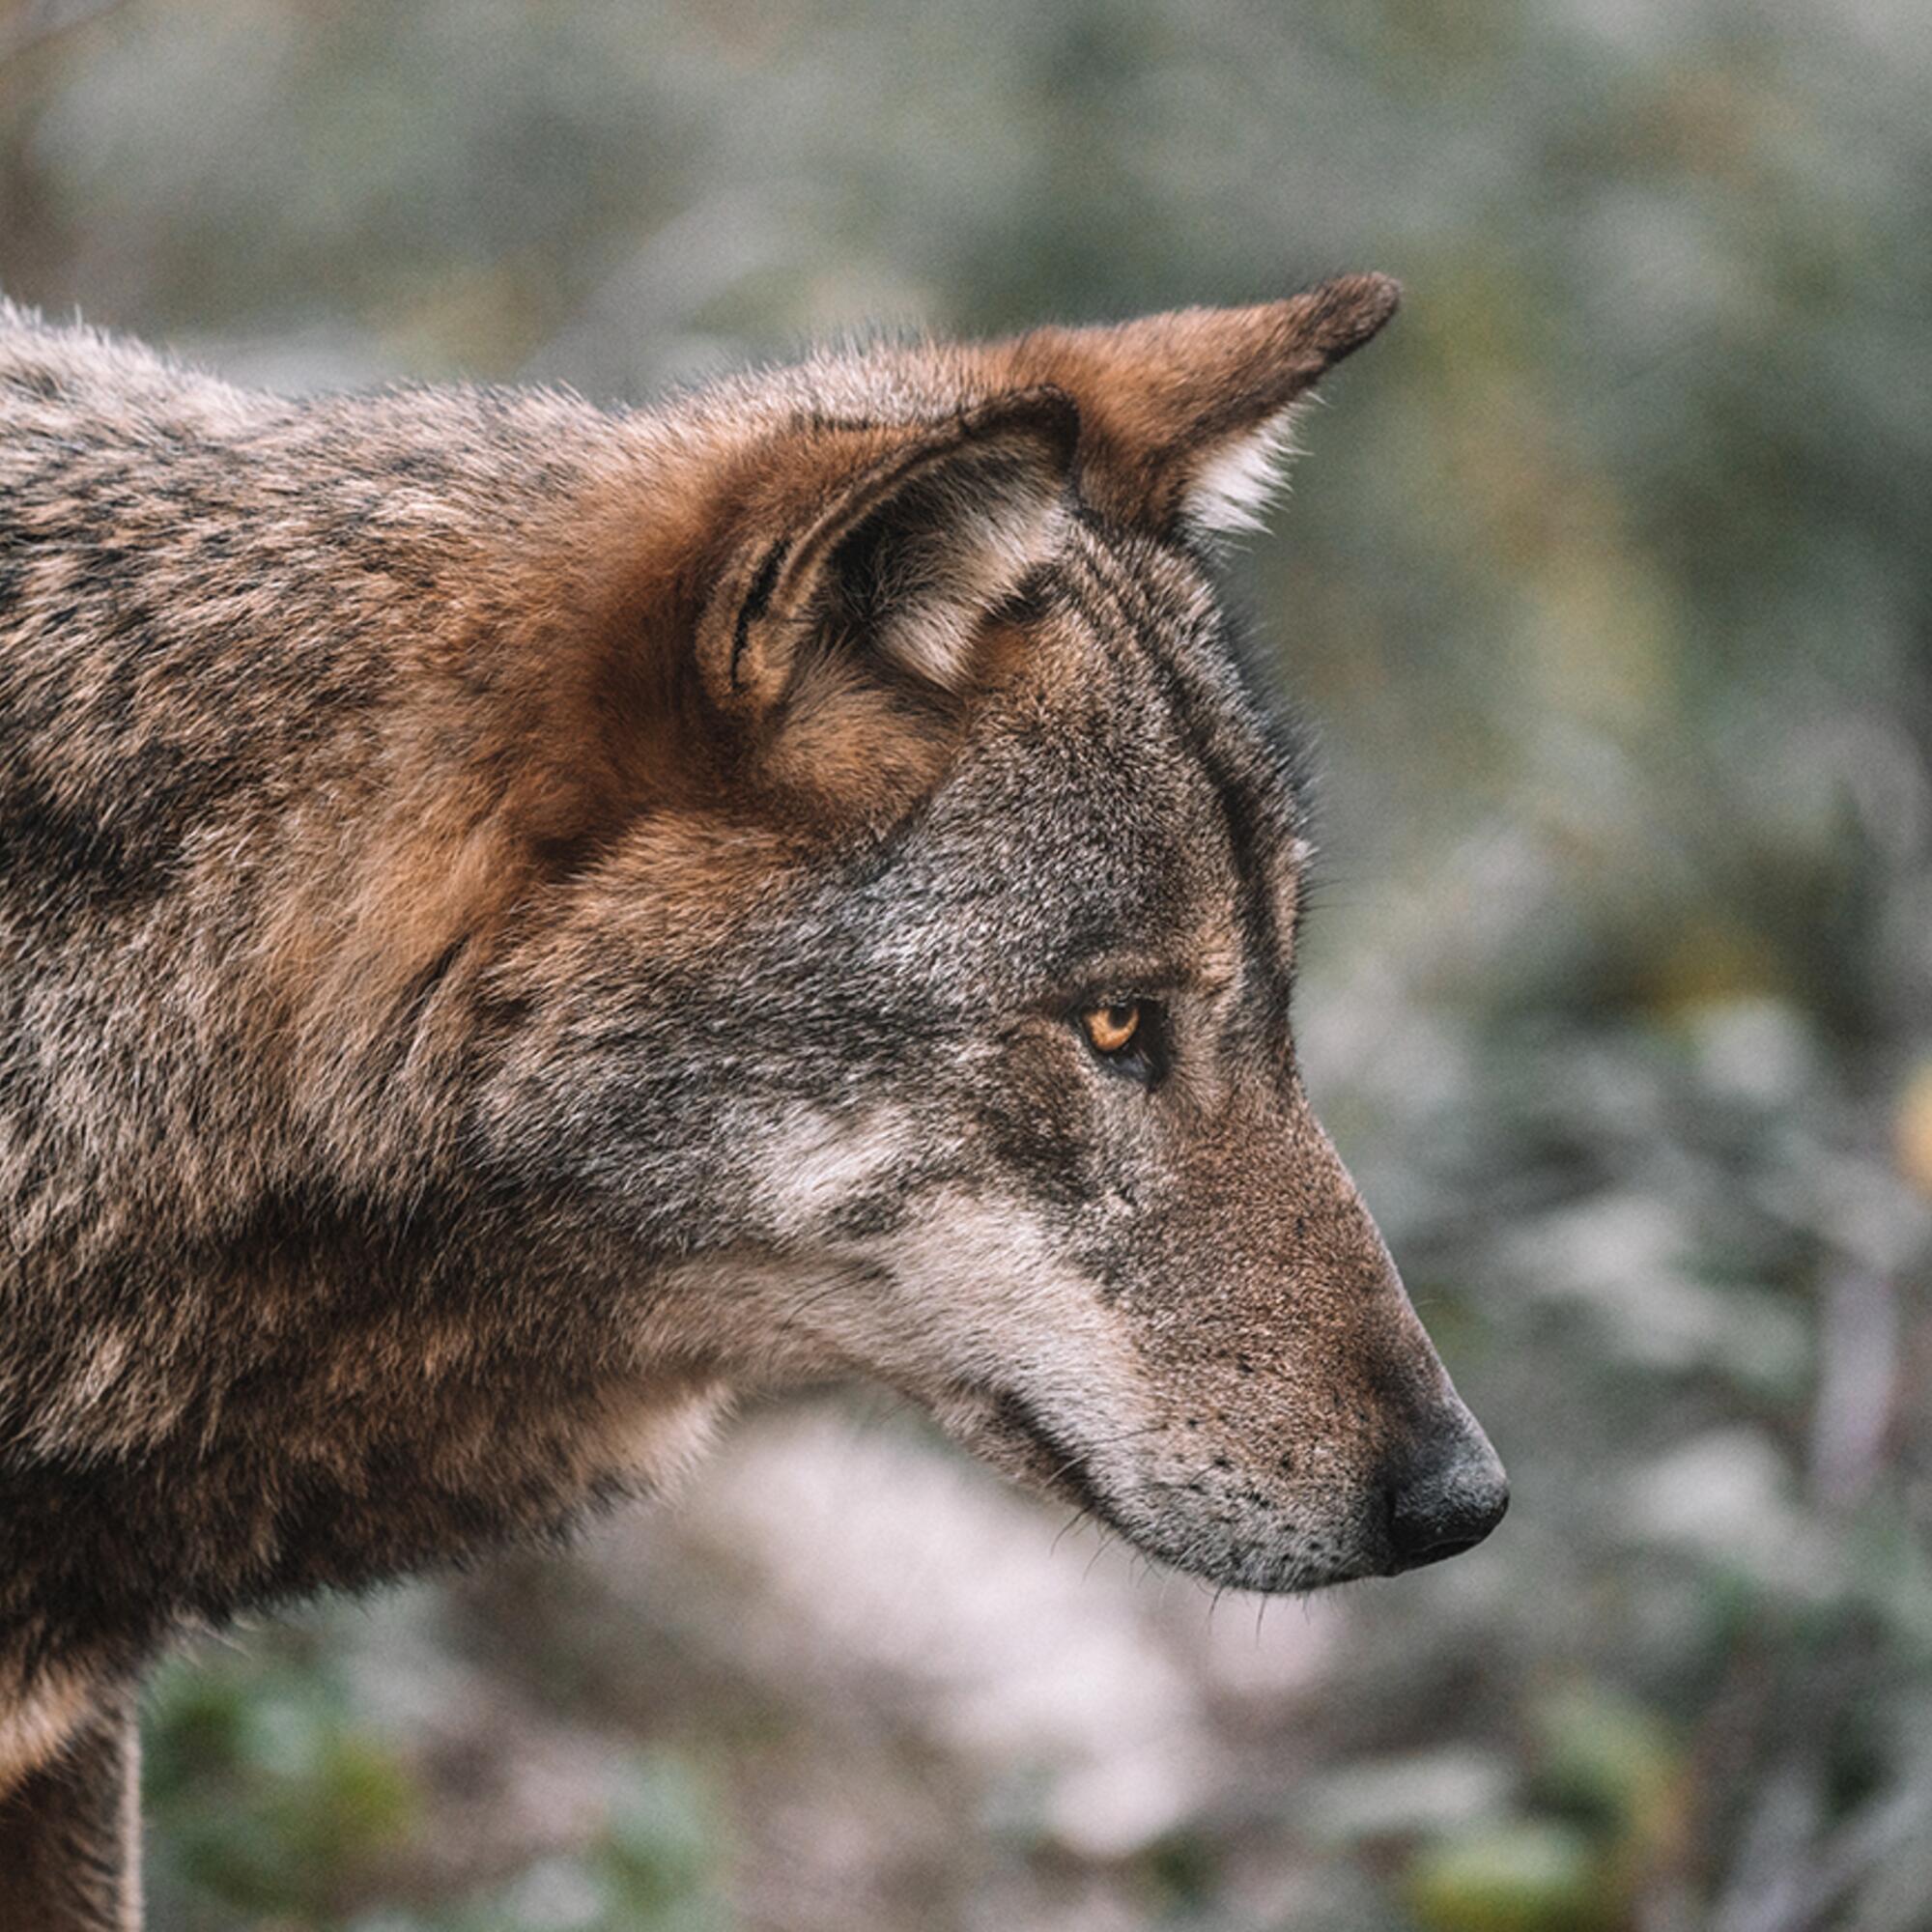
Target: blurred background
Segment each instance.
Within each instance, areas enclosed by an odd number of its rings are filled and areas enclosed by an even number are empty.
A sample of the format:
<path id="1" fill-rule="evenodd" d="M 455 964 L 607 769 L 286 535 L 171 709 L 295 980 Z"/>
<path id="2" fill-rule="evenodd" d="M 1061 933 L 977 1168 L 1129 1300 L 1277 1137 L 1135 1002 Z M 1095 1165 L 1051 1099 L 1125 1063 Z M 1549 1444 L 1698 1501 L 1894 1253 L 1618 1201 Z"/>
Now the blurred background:
<path id="1" fill-rule="evenodd" d="M 1569 0 L 1290 8 L 1250 0 L 641 5 L 635 0 L 16 0 L 0 6 L 0 281 L 14 298 L 168 344 L 239 379 L 293 388 L 453 377 L 562 382 L 620 401 L 878 320 L 978 331 L 1278 294 L 1337 269 L 1398 273 L 1408 305 L 1308 424 L 1293 503 L 1232 571 L 1322 745 L 1324 856 L 1301 1022 L 1313 1091 L 1516 1485 L 1510 1520 L 1477 1554 L 1305 1604 L 1211 1597 L 1003 1490 L 883 1399 L 825 1396 L 748 1416 L 677 1510 L 623 1514 L 562 1557 L 521 1558 L 208 1642 L 156 1680 L 148 1722 L 153 1921 L 164 1932 L 1919 1932 L 1932 1925 L 1932 14 L 1919 0 Z"/>

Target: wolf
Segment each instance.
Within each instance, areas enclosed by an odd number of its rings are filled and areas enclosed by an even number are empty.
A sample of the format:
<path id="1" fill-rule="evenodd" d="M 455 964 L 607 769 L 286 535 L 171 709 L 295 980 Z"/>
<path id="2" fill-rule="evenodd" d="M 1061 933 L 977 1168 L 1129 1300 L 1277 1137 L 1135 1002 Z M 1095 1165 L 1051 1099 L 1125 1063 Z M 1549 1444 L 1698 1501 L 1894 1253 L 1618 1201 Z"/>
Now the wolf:
<path id="1" fill-rule="evenodd" d="M 558 392 L 440 387 L 292 401 L 245 391 L 104 335 L 0 311 L 0 1924 L 56 1932 L 137 1923 L 134 1698 L 144 1666 L 182 1634 L 322 1589 L 351 1589 L 557 1529 L 602 1500 L 663 1489 L 742 1391 L 851 1376 L 891 1384 L 978 1456 L 1168 1564 L 1236 1588 L 1287 1592 L 1406 1570 L 1469 1548 L 1503 1516 L 1505 1476 L 1411 1311 L 1387 1250 L 1306 1097 L 1291 1020 L 1310 853 L 1304 763 L 1217 592 L 1218 539 L 1258 518 L 1312 385 L 1390 319 L 1397 287 L 1362 273 L 1271 301 L 984 341 L 880 340 L 617 412 Z"/>

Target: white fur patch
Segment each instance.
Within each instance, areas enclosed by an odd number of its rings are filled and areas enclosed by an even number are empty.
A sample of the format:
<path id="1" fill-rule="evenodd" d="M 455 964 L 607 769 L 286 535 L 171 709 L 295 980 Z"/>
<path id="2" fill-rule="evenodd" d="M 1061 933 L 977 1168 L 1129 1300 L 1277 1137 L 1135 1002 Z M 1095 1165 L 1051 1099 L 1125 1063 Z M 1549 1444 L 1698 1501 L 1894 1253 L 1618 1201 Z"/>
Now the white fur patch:
<path id="1" fill-rule="evenodd" d="M 87 1713 L 92 1684 L 80 1677 L 57 1671 L 44 1676 L 33 1691 L 0 1712 L 0 1796 L 55 1755 Z"/>
<path id="2" fill-rule="evenodd" d="M 901 1159 L 907 1124 L 895 1110 L 877 1106 L 841 1119 L 813 1108 L 800 1108 L 787 1122 L 760 1172 L 766 1208 L 780 1236 L 794 1239 L 805 1236 Z"/>
<path id="3" fill-rule="evenodd" d="M 1199 529 L 1209 534 L 1235 534 L 1264 529 L 1264 513 L 1287 489 L 1287 464 L 1299 452 L 1293 440 L 1295 410 L 1286 410 L 1257 429 L 1227 440 L 1204 461 L 1190 484 L 1185 498 L 1185 517 Z"/>
<path id="4" fill-rule="evenodd" d="M 946 1351 L 929 1365 L 942 1378 L 970 1374 L 1047 1403 L 1067 1394 L 1101 1401 L 1128 1352 L 1123 1321 L 1103 1301 L 1100 1283 L 1065 1258 L 1042 1221 L 1015 1202 L 947 1193 L 931 1199 L 919 1222 L 881 1242 L 879 1254 L 902 1286 L 921 1344 Z"/>
<path id="5" fill-rule="evenodd" d="M 722 1385 L 708 1384 L 686 1391 L 641 1399 L 636 1406 L 620 1409 L 598 1435 L 599 1461 L 660 1493 L 673 1490 L 709 1448 L 729 1404 L 729 1394 Z"/>
<path id="6" fill-rule="evenodd" d="M 787 1140 L 787 1162 L 773 1162 L 770 1176 L 789 1164 L 792 1182 L 761 1200 L 789 1254 L 696 1260 L 677 1271 L 668 1305 L 680 1310 L 687 1344 L 693 1320 L 709 1324 L 705 1339 L 745 1371 L 751 1382 L 787 1383 L 859 1369 L 929 1399 L 962 1383 L 989 1385 L 1020 1395 L 1064 1424 L 1072 1439 L 1106 1442 L 1138 1421 L 1144 1393 L 1125 1321 L 1103 1298 L 1100 1284 L 1062 1254 L 1052 1233 L 1020 1204 L 945 1190 L 925 1195 L 915 1219 L 888 1234 L 829 1244 L 812 1226 L 893 1155 L 895 1136 L 883 1121 L 813 1143 L 809 1122 Z"/>
<path id="7" fill-rule="evenodd" d="M 882 642 L 893 655 L 922 677 L 950 691 L 961 688 L 971 674 L 971 643 L 987 612 L 1023 581 L 1029 571 L 1054 554 L 1064 540 L 1065 520 L 1059 498 L 1042 488 L 1021 487 L 962 507 L 939 539 L 923 547 L 914 561 L 916 580 L 887 620 Z"/>

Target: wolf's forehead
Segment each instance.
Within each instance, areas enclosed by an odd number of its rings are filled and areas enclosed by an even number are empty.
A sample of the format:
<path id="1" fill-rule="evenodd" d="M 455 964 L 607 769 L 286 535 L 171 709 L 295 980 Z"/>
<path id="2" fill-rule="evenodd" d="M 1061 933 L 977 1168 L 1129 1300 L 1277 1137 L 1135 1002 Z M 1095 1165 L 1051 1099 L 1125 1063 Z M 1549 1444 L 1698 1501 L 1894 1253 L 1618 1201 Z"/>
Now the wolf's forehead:
<path id="1" fill-rule="evenodd" d="M 1101 534 L 1084 535 L 1038 577 L 1029 648 L 1032 670 L 953 802 L 953 818 L 987 864 L 984 890 L 1009 919 L 1062 935 L 1061 951 L 1146 950 L 1198 958 L 1204 946 L 1248 957 L 1269 974 L 1287 967 L 1305 849 L 1296 753 L 1244 676 L 1221 610 L 1199 563 L 1169 547 Z"/>
<path id="2" fill-rule="evenodd" d="M 1138 781 L 1131 795 L 1144 804 L 1145 814 L 1172 826 L 1178 813 L 1194 827 L 1197 857 L 1204 830 L 1231 871 L 1269 873 L 1278 889 L 1292 891 L 1307 853 L 1306 753 L 1287 713 L 1262 689 L 1204 565 L 1179 546 L 1087 527 L 1077 530 L 1054 576 L 1089 685 L 1111 696 L 1092 717 L 1091 727 Z"/>

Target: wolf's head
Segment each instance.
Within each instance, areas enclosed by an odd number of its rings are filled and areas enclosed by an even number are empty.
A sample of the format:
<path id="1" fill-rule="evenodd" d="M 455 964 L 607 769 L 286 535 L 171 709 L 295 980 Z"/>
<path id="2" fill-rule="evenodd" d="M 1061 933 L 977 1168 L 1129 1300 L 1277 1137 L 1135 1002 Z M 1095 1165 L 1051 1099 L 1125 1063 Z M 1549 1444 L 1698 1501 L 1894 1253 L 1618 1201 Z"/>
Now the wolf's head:
<path id="1" fill-rule="evenodd" d="M 1278 1591 L 1408 1568 L 1473 1546 L 1504 1513 L 1503 1470 L 1431 1349 L 1373 1222 L 1306 1099 L 1290 1013 L 1308 850 L 1294 753 L 1245 673 L 1212 583 L 1211 541 L 1257 511 L 1297 399 L 1393 313 L 1394 285 L 1358 275 L 1273 304 L 1035 334 L 997 345 L 878 348 L 703 391 L 655 431 L 660 496 L 592 549 L 639 557 L 602 595 L 578 755 L 604 829 L 561 828 L 570 862 L 498 974 L 527 1019 L 494 1087 L 482 1131 L 497 1161 L 593 1215 L 607 1250 L 650 1282 L 635 1319 L 653 1357 L 745 1380 L 862 1371 L 909 1393 L 990 1463 L 1090 1510 L 1148 1552 L 1220 1581 Z"/>

